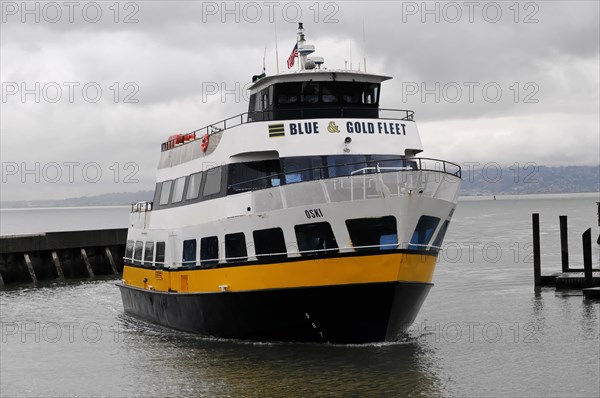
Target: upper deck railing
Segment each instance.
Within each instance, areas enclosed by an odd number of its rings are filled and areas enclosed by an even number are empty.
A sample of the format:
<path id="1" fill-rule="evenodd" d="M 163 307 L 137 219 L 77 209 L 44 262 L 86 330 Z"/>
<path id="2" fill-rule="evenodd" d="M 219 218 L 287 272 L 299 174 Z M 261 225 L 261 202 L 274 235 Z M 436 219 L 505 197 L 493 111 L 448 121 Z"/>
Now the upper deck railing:
<path id="1" fill-rule="evenodd" d="M 274 110 L 247 112 L 222 120 L 185 134 L 181 134 L 161 144 L 161 152 L 169 150 L 177 146 L 199 139 L 204 136 L 220 132 L 224 130 L 248 123 L 263 121 L 288 120 L 311 118 L 345 118 L 343 117 L 386 119 L 414 121 L 414 111 L 408 110 L 364 107 L 351 107 L 317 108 L 306 107 L 304 108 L 286 108 Z"/>
<path id="2" fill-rule="evenodd" d="M 228 193 L 238 193 L 244 191 L 252 191 L 264 189 L 272 186 L 274 180 L 279 181 L 278 186 L 283 180 L 287 186 L 294 183 L 362 175 L 380 174 L 383 173 L 405 171 L 431 171 L 450 175 L 455 177 L 462 178 L 460 165 L 450 162 L 438 159 L 428 158 L 403 158 L 394 158 L 371 161 L 352 162 L 334 165 L 324 165 L 310 168 L 306 168 L 286 171 L 278 173 L 272 173 L 260 178 L 251 179 L 232 184 L 228 184 Z M 311 178 L 288 181 L 290 175 L 299 175 L 307 172 L 313 175 Z M 348 173 L 338 173 L 344 168 L 350 166 L 355 169 Z M 329 175 L 329 170 L 337 170 L 334 176 Z"/>

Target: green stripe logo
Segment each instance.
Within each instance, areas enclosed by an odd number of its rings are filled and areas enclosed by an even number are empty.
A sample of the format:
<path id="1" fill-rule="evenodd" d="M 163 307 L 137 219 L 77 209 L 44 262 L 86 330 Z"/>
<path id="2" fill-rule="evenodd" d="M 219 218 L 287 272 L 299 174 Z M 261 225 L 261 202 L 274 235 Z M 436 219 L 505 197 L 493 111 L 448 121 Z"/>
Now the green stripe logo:
<path id="1" fill-rule="evenodd" d="M 280 124 L 272 124 L 268 126 L 269 128 L 269 136 L 270 138 L 277 137 L 281 137 L 285 136 L 284 124 L 282 123 Z"/>

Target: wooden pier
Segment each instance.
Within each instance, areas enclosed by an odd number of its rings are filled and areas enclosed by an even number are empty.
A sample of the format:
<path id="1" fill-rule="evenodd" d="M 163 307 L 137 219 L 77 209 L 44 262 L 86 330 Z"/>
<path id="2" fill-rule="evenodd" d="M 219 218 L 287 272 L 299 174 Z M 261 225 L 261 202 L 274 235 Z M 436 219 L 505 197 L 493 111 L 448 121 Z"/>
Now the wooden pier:
<path id="1" fill-rule="evenodd" d="M 569 263 L 569 258 L 567 234 L 567 216 L 560 216 L 561 258 L 562 272 L 545 275 L 541 274 L 540 236 L 539 229 L 539 214 L 535 213 L 532 216 L 534 271 L 534 283 L 536 287 L 550 286 L 554 287 L 558 290 L 569 289 L 582 289 L 583 294 L 587 297 L 592 298 L 600 298 L 600 269 L 596 269 L 592 268 L 592 249 L 591 228 L 589 228 L 582 234 L 583 254 L 583 269 L 577 268 L 570 268 Z M 600 224 L 600 214 L 599 216 L 599 226 Z"/>
<path id="2" fill-rule="evenodd" d="M 127 233 L 127 229 L 108 229 L 102 230 L 71 231 L 24 235 L 12 235 L 0 237 L 0 287 L 18 284 L 29 283 L 36 284 L 42 281 L 81 278 L 93 278 L 97 276 L 116 275 L 122 272 L 123 264 L 122 259 L 125 248 Z"/>

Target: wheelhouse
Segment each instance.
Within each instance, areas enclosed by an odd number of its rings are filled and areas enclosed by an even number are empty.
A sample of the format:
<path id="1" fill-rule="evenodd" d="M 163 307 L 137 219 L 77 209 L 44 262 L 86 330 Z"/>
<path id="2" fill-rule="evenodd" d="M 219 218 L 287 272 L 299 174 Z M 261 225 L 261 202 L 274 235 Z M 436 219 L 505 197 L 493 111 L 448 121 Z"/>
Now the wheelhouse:
<path id="1" fill-rule="evenodd" d="M 250 89 L 249 110 L 249 120 L 258 121 L 351 117 L 352 118 L 378 118 L 380 90 L 381 83 L 390 77 L 347 71 L 340 72 L 330 71 L 304 71 L 298 73 L 265 77 L 256 81 Z"/>

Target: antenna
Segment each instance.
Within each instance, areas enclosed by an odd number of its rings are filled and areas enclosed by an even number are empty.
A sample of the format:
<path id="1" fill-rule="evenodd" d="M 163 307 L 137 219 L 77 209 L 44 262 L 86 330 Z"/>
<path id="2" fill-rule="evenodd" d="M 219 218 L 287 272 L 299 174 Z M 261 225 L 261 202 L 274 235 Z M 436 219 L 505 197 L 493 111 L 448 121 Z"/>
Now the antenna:
<path id="1" fill-rule="evenodd" d="M 353 68 L 352 51 L 352 42 L 350 45 L 350 59 L 349 64 L 350 62 L 350 69 L 348 70 L 352 70 Z"/>
<path id="2" fill-rule="evenodd" d="M 263 57 L 263 69 L 262 71 L 264 75 L 266 71 L 265 60 L 266 55 L 267 47 L 265 47 Z"/>
<path id="3" fill-rule="evenodd" d="M 278 51 L 278 45 L 277 34 L 276 19 L 274 19 L 275 40 L 275 46 L 276 64 L 276 70 L 278 75 L 279 73 L 279 63 L 278 58 L 279 60 Z"/>
<path id="4" fill-rule="evenodd" d="M 367 72 L 366 53 L 366 42 L 365 27 L 364 16 L 363 19 L 363 42 L 363 62 L 364 72 Z"/>

